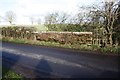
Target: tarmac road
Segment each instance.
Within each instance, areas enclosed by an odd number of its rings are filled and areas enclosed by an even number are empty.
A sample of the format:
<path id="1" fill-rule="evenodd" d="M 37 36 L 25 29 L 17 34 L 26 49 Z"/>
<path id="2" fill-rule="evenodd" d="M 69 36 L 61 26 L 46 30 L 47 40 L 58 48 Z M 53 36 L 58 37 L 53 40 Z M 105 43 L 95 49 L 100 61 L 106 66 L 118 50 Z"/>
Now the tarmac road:
<path id="1" fill-rule="evenodd" d="M 2 43 L 0 50 L 2 53 L 2 65 L 12 69 L 19 73 L 23 75 L 27 78 L 56 78 L 54 77 L 61 78 L 118 78 L 119 68 L 119 63 L 118 56 L 116 56 L 93 54 L 90 52 L 75 50 L 66 49 L 60 48 L 47 47 L 43 46 L 39 46 L 24 44 L 19 44 L 7 42 L 0 42 L 0 44 Z"/>

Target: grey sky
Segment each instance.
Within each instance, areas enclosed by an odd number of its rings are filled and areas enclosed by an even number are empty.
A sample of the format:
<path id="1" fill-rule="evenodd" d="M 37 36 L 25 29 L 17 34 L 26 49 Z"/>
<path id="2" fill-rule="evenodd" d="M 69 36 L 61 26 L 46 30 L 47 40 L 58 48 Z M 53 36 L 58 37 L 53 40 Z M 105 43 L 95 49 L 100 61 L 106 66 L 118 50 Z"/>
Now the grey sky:
<path id="1" fill-rule="evenodd" d="M 0 0 L 0 16 L 4 16 L 5 14 L 5 12 L 10 11 L 11 11 L 15 12 L 17 16 L 17 20 L 16 23 L 21 24 L 21 23 L 24 24 L 28 24 L 30 23 L 29 18 L 29 16 L 33 16 L 43 18 L 43 15 L 44 17 L 47 13 L 57 11 L 63 12 L 67 12 L 68 14 L 72 14 L 70 13 L 75 14 L 78 10 L 78 4 L 79 6 L 86 5 L 90 5 L 95 4 L 101 2 L 101 0 Z"/>

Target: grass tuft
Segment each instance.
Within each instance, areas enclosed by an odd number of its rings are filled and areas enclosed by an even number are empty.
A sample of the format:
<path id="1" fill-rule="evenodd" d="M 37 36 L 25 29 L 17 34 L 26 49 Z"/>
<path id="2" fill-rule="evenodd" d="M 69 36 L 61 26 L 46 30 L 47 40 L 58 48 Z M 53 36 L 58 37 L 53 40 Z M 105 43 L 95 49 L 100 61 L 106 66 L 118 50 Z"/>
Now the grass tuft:
<path id="1" fill-rule="evenodd" d="M 21 78 L 21 80 L 22 80 L 23 76 L 19 74 L 18 74 L 15 72 L 5 67 L 2 68 L 2 72 L 3 76 L 2 74 L 3 78 L 2 76 L 3 79 L 8 78 Z"/>

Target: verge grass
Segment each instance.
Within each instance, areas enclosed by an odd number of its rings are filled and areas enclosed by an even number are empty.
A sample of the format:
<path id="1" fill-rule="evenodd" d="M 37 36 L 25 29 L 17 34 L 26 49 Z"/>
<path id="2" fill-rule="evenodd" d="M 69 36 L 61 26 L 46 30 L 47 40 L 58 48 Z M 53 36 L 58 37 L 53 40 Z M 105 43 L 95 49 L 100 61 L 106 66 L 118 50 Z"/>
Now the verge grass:
<path id="1" fill-rule="evenodd" d="M 3 76 L 2 79 L 5 80 L 7 78 L 19 78 L 21 80 L 23 79 L 23 76 L 19 74 L 18 74 L 12 70 L 9 69 L 5 67 L 2 67 L 2 72 Z"/>
<path id="2" fill-rule="evenodd" d="M 22 39 L 14 39 L 10 38 L 12 39 L 8 38 L 3 38 L 2 41 L 6 41 L 10 42 L 19 43 L 29 44 L 36 45 L 40 45 L 54 47 L 59 47 L 71 49 L 75 49 L 85 51 L 95 51 L 103 53 L 120 53 L 120 46 L 115 47 L 111 47 L 110 49 L 110 47 L 106 47 L 102 48 L 101 47 L 97 45 L 93 45 L 89 46 L 86 44 L 80 44 L 82 45 L 78 44 L 66 44 L 68 43 L 64 44 L 61 44 L 57 42 L 45 41 L 30 40 Z"/>

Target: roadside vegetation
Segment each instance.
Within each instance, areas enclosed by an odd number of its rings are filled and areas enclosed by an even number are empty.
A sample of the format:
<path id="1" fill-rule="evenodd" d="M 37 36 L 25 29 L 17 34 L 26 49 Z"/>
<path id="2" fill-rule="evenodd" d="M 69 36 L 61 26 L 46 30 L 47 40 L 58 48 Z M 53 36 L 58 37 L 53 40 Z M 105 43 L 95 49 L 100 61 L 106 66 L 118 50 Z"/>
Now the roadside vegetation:
<path id="1" fill-rule="evenodd" d="M 2 77 L 3 75 L 2 80 L 7 80 L 13 78 L 15 78 L 15 80 L 23 80 L 23 76 L 19 74 L 18 74 L 12 70 L 9 69 L 5 67 L 2 67 Z"/>
<path id="2" fill-rule="evenodd" d="M 47 41 L 39 41 L 29 40 L 21 39 L 17 39 L 3 38 L 2 41 L 12 42 L 17 43 L 18 43 L 22 44 L 20 43 L 25 44 L 38 45 L 42 46 L 55 47 L 65 48 L 77 50 L 84 51 L 92 51 L 93 53 L 93 51 L 100 54 L 103 53 L 101 54 L 106 54 L 110 55 L 108 54 L 112 55 L 111 54 L 115 55 L 119 55 L 118 54 L 120 51 L 120 46 L 108 47 L 104 47 L 102 48 L 98 45 L 88 45 L 82 44 L 84 45 L 74 44 L 61 44 L 57 42 L 53 42 L 49 41 L 45 42 Z"/>

